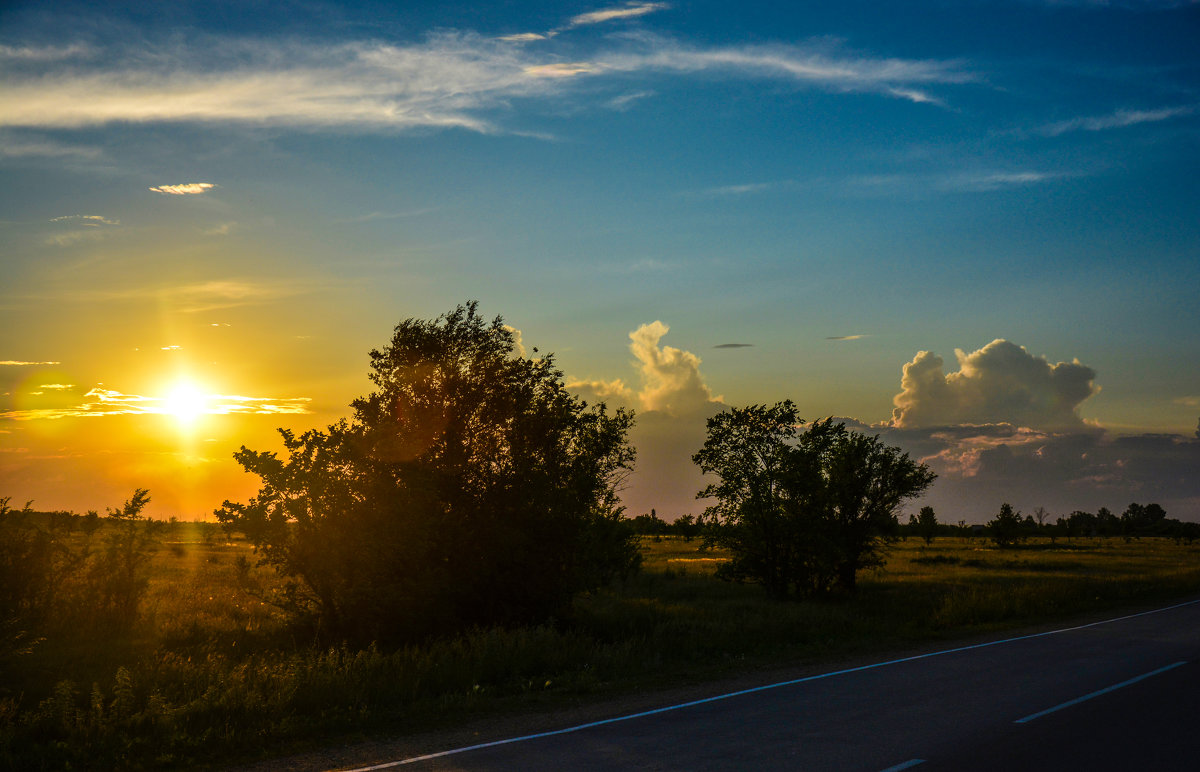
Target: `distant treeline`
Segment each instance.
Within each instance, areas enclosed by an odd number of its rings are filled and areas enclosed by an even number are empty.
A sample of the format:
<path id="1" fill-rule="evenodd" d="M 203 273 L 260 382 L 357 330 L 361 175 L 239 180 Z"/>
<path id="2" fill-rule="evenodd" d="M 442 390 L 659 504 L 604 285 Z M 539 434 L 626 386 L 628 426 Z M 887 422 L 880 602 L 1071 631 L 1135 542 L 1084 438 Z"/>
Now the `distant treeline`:
<path id="1" fill-rule="evenodd" d="M 893 534 L 900 538 L 924 538 L 928 541 L 939 536 L 952 537 L 988 537 L 1001 546 L 1011 546 L 1035 537 L 1057 539 L 1119 537 L 1129 538 L 1164 537 L 1189 544 L 1200 539 L 1200 523 L 1169 518 L 1163 507 L 1156 503 L 1143 505 L 1135 502 L 1130 504 L 1120 516 L 1103 507 L 1094 513 L 1077 510 L 1064 517 L 1058 517 L 1051 521 L 1049 513 L 1039 506 L 1031 515 L 1014 512 L 1008 504 L 1002 505 L 1000 513 L 986 524 L 969 524 L 962 519 L 954 523 L 937 521 L 930 508 L 924 519 L 912 514 L 907 522 L 895 521 Z M 705 528 L 701 520 L 690 514 L 684 515 L 671 522 L 665 521 L 653 510 L 627 519 L 628 526 L 636 535 L 653 537 L 676 536 L 690 540 L 704 535 Z"/>

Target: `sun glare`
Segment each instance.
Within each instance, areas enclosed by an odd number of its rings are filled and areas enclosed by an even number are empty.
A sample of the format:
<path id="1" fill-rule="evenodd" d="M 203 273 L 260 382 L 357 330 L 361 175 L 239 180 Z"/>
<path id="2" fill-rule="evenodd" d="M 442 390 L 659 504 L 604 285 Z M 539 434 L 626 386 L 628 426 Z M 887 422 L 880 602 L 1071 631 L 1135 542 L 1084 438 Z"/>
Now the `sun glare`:
<path id="1" fill-rule="evenodd" d="M 164 413 L 172 416 L 182 423 L 192 423 L 208 411 L 208 398 L 195 384 L 183 382 L 175 385 L 170 391 L 164 401 Z"/>

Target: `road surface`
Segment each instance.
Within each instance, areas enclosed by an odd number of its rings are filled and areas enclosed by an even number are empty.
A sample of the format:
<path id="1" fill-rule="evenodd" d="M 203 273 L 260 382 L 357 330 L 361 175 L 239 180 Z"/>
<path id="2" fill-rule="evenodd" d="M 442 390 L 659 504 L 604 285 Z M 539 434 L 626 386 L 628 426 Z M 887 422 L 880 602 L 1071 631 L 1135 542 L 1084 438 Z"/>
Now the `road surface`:
<path id="1" fill-rule="evenodd" d="M 420 757 L 382 759 L 355 769 L 484 770 L 920 770 L 1082 769 L 1200 770 L 1200 598 L 1193 601 L 1078 626 L 987 641 L 750 688 L 525 736 L 505 737 L 472 746 L 451 747 Z"/>

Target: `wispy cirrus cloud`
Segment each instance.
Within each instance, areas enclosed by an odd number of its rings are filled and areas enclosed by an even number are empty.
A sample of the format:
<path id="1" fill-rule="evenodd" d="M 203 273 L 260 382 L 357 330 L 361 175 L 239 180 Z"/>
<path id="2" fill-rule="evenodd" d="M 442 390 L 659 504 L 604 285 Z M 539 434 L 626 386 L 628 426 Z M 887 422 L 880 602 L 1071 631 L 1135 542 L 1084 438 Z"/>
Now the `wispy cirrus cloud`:
<path id="1" fill-rule="evenodd" d="M 156 285 L 101 289 L 73 290 L 44 295 L 27 294 L 23 297 L 26 302 L 39 303 L 49 300 L 58 302 L 89 303 L 129 302 L 141 300 L 158 301 L 176 312 L 191 314 L 270 302 L 329 288 L 337 280 L 327 279 L 260 281 L 249 279 L 217 279 L 185 284 Z"/>
<path id="2" fill-rule="evenodd" d="M 206 193 L 218 186 L 212 183 L 200 182 L 202 183 L 182 183 L 157 186 L 148 188 L 152 192 L 167 195 L 198 195 Z"/>
<path id="3" fill-rule="evenodd" d="M 45 158 L 91 160 L 99 158 L 103 153 L 97 148 L 83 145 L 73 145 L 39 137 L 27 138 L 14 135 L 8 132 L 0 132 L 0 157 L 9 158 Z"/>
<path id="4" fill-rule="evenodd" d="M 108 226 L 119 226 L 121 221 L 98 215 L 65 215 L 57 217 L 51 219 L 50 222 L 63 222 L 93 227 Z"/>
<path id="5" fill-rule="evenodd" d="M 150 51 L 115 47 L 85 66 L 61 67 L 52 59 L 11 74 L 0 89 L 0 127 L 70 129 L 121 123 L 145 124 L 163 122 L 220 123 L 322 130 L 391 130 L 457 128 L 486 133 L 502 131 L 490 114 L 509 109 L 515 98 L 554 98 L 579 93 L 572 84 L 580 78 L 644 77 L 714 75 L 782 81 L 837 92 L 867 92 L 917 102 L 938 101 L 926 91 L 932 86 L 973 82 L 976 78 L 961 61 L 890 58 L 855 52 L 825 40 L 792 44 L 704 47 L 646 33 L 630 34 L 557 51 L 536 51 L 513 40 L 501 40 L 467 32 L 439 32 L 417 42 L 399 45 L 373 41 L 309 44 L 263 40 L 209 40 Z M 603 19 L 629 18 L 659 9 L 659 4 L 643 4 L 616 9 Z M 156 186 L 156 192 L 171 195 L 203 192 L 186 183 Z"/>
<path id="6" fill-rule="evenodd" d="M 36 62 L 59 61 L 88 55 L 94 52 L 90 46 L 78 43 L 64 46 L 22 46 L 0 45 L 0 61 L 21 62 Z"/>
<path id="7" fill-rule="evenodd" d="M 618 6 L 580 14 L 571 18 L 566 26 L 570 28 L 603 23 L 615 20 L 635 18 L 669 8 L 669 4 L 656 2 L 642 3 L 629 3 L 623 6 Z"/>
<path id="8" fill-rule="evenodd" d="M 0 366 L 16 366 L 20 367 L 27 366 L 46 366 L 59 365 L 62 363 L 58 361 L 35 361 L 13 360 L 0 360 Z"/>
<path id="9" fill-rule="evenodd" d="M 503 36 L 497 39 L 507 42 L 523 43 L 550 39 L 563 32 L 580 27 L 606 23 L 612 21 L 632 19 L 669 8 L 669 4 L 654 2 L 631 2 L 621 6 L 617 6 L 579 14 L 571 18 L 563 25 L 542 33 L 532 32 L 517 33 Z"/>
<path id="10" fill-rule="evenodd" d="M 825 340 L 836 341 L 853 341 L 868 337 L 866 334 L 853 334 L 852 335 L 836 336 L 828 336 Z"/>
<path id="11" fill-rule="evenodd" d="M 910 194 L 916 192 L 941 193 L 978 193 L 1020 188 L 1049 182 L 1068 176 L 1062 173 L 1033 170 L 970 170 L 950 170 L 934 173 L 913 173 L 862 175 L 849 178 L 843 184 L 846 192 L 856 194 Z"/>
<path id="12" fill-rule="evenodd" d="M 1156 123 L 1194 114 L 1198 111 L 1195 105 L 1186 105 L 1165 108 L 1146 110 L 1119 110 L 1106 115 L 1074 118 L 1049 124 L 1038 129 L 1037 133 L 1047 136 L 1057 136 L 1076 131 L 1096 132 L 1124 128 L 1141 124 Z"/>
<path id="13" fill-rule="evenodd" d="M 67 418 L 90 418 L 120 415 L 174 415 L 178 411 L 170 396 L 157 397 L 134 394 L 126 394 L 116 390 L 97 387 L 86 392 L 83 402 L 75 406 L 0 411 L 0 420 L 26 421 L 37 420 L 57 420 Z M 307 414 L 312 398 L 302 397 L 274 398 L 210 394 L 201 396 L 201 405 L 195 412 L 206 415 L 265 414 Z"/>

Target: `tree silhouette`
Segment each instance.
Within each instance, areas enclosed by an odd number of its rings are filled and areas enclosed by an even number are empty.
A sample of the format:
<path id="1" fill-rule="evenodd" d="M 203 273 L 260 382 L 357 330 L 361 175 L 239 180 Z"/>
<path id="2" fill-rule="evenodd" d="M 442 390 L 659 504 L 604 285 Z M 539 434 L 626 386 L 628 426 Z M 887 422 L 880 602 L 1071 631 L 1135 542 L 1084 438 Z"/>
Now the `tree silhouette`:
<path id="1" fill-rule="evenodd" d="M 288 458 L 242 448 L 235 457 L 247 470 L 263 478 L 263 488 L 248 504 L 226 502 L 216 515 L 246 533 L 270 565 L 295 580 L 290 598 L 297 609 L 311 608 L 327 626 L 349 635 L 407 639 L 472 625 L 540 621 L 561 609 L 574 594 L 635 568 L 640 559 L 632 535 L 622 521 L 615 489 L 635 458 L 626 436 L 634 417 L 625 410 L 610 414 L 602 403 L 591 407 L 567 391 L 551 356 L 528 358 L 519 354 L 514 334 L 499 317 L 487 324 L 471 302 L 433 320 L 409 319 L 398 324 L 388 347 L 370 352 L 373 393 L 353 401 L 354 419 L 299 436 L 281 429 Z"/>
<path id="2" fill-rule="evenodd" d="M 709 542 L 728 548 L 734 555 L 719 571 L 726 579 L 759 581 L 771 596 L 808 595 L 839 587 L 853 591 L 859 570 L 883 564 L 882 548 L 895 531 L 895 514 L 902 502 L 923 492 L 936 477 L 928 468 L 875 438 L 851 431 L 829 419 L 813 423 L 803 433 L 798 429 L 802 422 L 791 400 L 767 407 L 732 408 L 709 419 L 707 440 L 692 459 L 706 472 L 719 477 L 697 495 L 716 500 L 703 514 Z"/>

